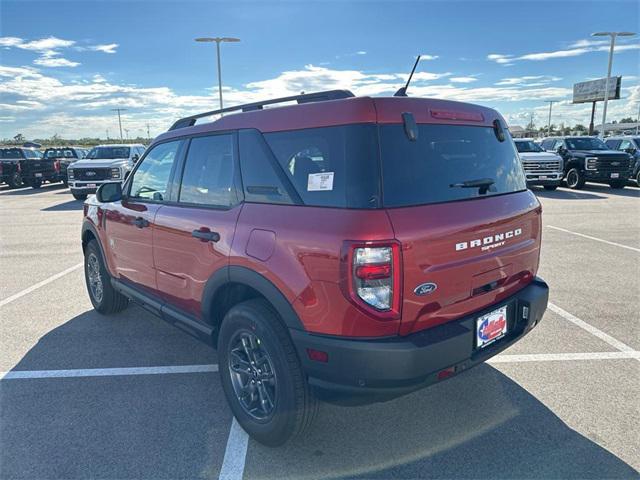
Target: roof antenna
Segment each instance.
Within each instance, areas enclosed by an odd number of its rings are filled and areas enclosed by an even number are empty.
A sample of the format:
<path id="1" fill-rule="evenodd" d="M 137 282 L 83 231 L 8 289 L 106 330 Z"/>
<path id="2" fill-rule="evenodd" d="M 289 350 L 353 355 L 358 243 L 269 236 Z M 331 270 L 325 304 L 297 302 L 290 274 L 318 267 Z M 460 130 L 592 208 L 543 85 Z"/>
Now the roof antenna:
<path id="1" fill-rule="evenodd" d="M 406 83 L 404 87 L 399 88 L 397 91 L 394 95 L 394 97 L 403 96 L 401 97 L 406 97 L 407 95 L 406 91 L 411 81 L 412 77 L 419 62 L 422 55 L 418 55 L 412 70 Z"/>

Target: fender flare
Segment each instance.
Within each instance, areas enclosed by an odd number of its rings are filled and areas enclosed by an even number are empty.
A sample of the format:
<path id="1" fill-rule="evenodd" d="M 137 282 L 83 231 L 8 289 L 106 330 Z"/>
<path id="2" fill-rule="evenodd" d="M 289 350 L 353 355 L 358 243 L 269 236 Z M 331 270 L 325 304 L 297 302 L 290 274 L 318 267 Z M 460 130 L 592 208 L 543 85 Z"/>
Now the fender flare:
<path id="1" fill-rule="evenodd" d="M 267 299 L 280 316 L 287 327 L 292 329 L 301 330 L 306 330 L 292 306 L 279 289 L 268 279 L 255 271 L 245 267 L 234 265 L 229 265 L 218 270 L 210 277 L 205 286 L 202 301 L 202 318 L 205 319 L 215 318 L 215 307 L 214 300 L 217 294 L 226 286 L 231 283 L 245 285 L 255 290 Z"/>
<path id="2" fill-rule="evenodd" d="M 102 256 L 105 267 L 108 271 L 109 275 L 113 277 L 112 272 L 110 271 L 106 256 L 102 245 L 100 236 L 96 227 L 91 223 L 84 220 L 81 231 L 81 236 L 83 248 L 84 253 L 84 241 L 85 235 L 89 232 L 93 235 L 96 240 L 99 249 Z"/>

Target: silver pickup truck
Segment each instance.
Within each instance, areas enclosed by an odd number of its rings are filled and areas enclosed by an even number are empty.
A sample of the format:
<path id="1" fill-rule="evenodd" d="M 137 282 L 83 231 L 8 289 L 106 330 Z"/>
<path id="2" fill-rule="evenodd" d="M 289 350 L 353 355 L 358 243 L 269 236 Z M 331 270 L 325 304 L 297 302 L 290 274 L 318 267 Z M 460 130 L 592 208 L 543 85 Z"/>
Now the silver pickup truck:
<path id="1" fill-rule="evenodd" d="M 531 139 L 514 139 L 515 144 L 521 160 L 525 173 L 527 186 L 536 185 L 541 185 L 547 190 L 555 190 L 561 183 L 564 174 L 563 165 L 563 160 L 558 154 L 547 152 L 540 146 Z"/>

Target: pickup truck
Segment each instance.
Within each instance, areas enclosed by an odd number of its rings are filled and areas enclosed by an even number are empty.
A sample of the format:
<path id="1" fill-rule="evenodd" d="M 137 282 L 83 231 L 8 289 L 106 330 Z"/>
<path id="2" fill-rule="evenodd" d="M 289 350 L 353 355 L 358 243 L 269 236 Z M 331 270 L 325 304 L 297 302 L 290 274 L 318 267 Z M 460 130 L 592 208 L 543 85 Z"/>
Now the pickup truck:
<path id="1" fill-rule="evenodd" d="M 47 159 L 43 158 L 41 153 L 33 149 L 20 147 L 3 148 L 2 155 L 2 160 L 3 164 L 16 164 L 16 169 L 13 173 L 13 177 L 10 179 L 14 187 L 26 185 L 35 189 L 40 188 L 45 181 L 54 182 L 58 182 L 62 180 L 55 168 L 53 159 Z M 19 175 L 14 174 L 17 171 Z M 3 172 L 5 167 L 3 165 Z"/>
<path id="2" fill-rule="evenodd" d="M 54 161 L 53 165 L 59 177 L 59 181 L 63 182 L 65 186 L 68 186 L 67 170 L 70 165 L 78 160 L 84 159 L 90 151 L 84 148 L 67 146 L 65 147 L 47 148 L 44 153 L 44 159 Z"/>

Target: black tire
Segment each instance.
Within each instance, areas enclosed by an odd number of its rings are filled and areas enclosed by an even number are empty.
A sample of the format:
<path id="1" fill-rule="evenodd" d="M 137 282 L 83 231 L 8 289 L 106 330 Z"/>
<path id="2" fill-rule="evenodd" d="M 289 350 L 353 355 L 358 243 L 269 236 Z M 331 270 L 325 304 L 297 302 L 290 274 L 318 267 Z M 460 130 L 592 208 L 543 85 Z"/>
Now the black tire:
<path id="1" fill-rule="evenodd" d="M 84 263 L 85 281 L 91 302 L 95 310 L 103 314 L 109 314 L 116 313 L 125 309 L 128 305 L 128 298 L 115 290 L 110 281 L 110 277 L 106 268 L 96 239 L 89 241 L 84 253 L 85 258 Z"/>
<path id="2" fill-rule="evenodd" d="M 312 424 L 318 409 L 318 401 L 312 394 L 289 334 L 277 314 L 265 300 L 253 299 L 236 305 L 229 310 L 222 322 L 218 338 L 219 371 L 226 398 L 238 422 L 249 435 L 262 444 L 272 447 L 279 446 L 300 435 Z M 244 339 L 249 346 L 247 350 Z M 255 365 L 250 361 L 256 359 Z"/>
<path id="3" fill-rule="evenodd" d="M 571 168 L 567 173 L 566 178 L 567 187 L 571 189 L 583 189 L 586 180 L 584 176 L 579 169 L 575 168 Z"/>
<path id="4" fill-rule="evenodd" d="M 68 187 L 68 180 L 64 179 L 63 178 L 62 182 L 64 186 L 64 187 Z"/>
<path id="5" fill-rule="evenodd" d="M 72 193 L 72 196 L 77 200 L 81 200 L 83 201 L 87 199 L 87 194 L 80 194 Z"/>
<path id="6" fill-rule="evenodd" d="M 33 189 L 37 189 L 41 188 L 43 181 L 38 179 L 34 179 L 29 182 L 29 187 L 30 185 Z"/>
<path id="7" fill-rule="evenodd" d="M 609 183 L 609 184 L 612 189 L 621 189 L 625 188 L 626 185 L 626 181 L 613 181 Z"/>
<path id="8" fill-rule="evenodd" d="M 637 186 L 640 187 L 640 171 L 637 172 L 639 173 L 637 173 L 635 178 Z"/>
<path id="9" fill-rule="evenodd" d="M 8 186 L 13 189 L 22 187 L 23 185 L 23 181 L 20 173 L 15 171 L 7 181 Z"/>
<path id="10" fill-rule="evenodd" d="M 559 187 L 556 185 L 543 185 L 544 189 L 548 191 L 554 191 Z"/>

